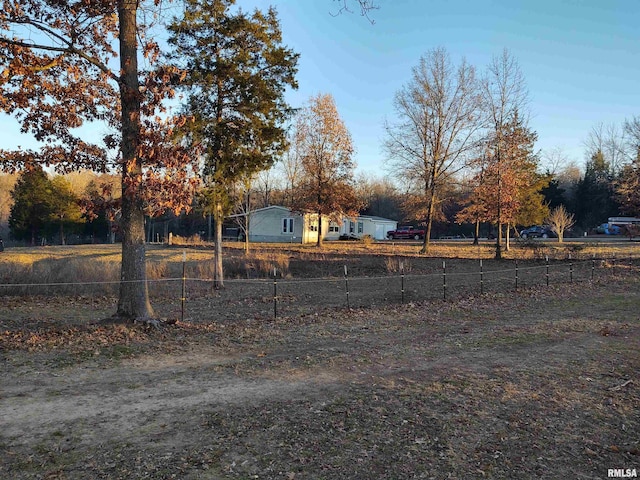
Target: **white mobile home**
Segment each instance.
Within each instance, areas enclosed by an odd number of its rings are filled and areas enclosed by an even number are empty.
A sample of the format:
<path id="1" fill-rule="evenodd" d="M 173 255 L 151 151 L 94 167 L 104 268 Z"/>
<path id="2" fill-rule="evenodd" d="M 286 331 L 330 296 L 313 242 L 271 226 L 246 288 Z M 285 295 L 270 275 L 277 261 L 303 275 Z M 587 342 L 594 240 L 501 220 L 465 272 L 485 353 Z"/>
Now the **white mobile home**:
<path id="1" fill-rule="evenodd" d="M 291 243 L 317 243 L 319 224 L 317 214 L 309 213 L 304 214 L 293 212 L 289 208 L 278 206 L 270 206 L 249 212 L 249 242 Z M 337 240 L 341 237 L 361 238 L 366 235 L 379 240 L 385 239 L 387 231 L 394 230 L 397 226 L 397 221 L 371 216 L 359 216 L 354 218 L 345 218 L 339 223 L 331 221 L 327 217 L 322 219 L 323 240 Z"/>
<path id="2" fill-rule="evenodd" d="M 336 239 L 343 237 L 361 238 L 367 235 L 376 240 L 385 240 L 387 232 L 397 229 L 397 221 L 374 216 L 363 216 L 365 215 L 352 218 L 344 218 L 339 226 L 331 221 L 329 230 L 324 238 L 329 240 Z"/>
<path id="3" fill-rule="evenodd" d="M 249 212 L 249 242 L 255 242 L 278 243 L 313 243 L 317 241 L 317 232 L 318 228 L 317 215 L 305 214 L 296 213 L 285 207 L 277 206 L 266 207 Z"/>

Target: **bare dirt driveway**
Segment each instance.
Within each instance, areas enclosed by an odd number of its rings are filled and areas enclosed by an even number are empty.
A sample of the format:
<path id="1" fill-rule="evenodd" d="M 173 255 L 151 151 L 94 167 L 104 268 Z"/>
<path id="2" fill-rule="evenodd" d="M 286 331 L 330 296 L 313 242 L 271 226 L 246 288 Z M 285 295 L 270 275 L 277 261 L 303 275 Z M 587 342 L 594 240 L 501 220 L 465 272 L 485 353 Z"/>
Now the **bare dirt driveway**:
<path id="1" fill-rule="evenodd" d="M 156 329 L 115 325 L 51 324 L 43 321 L 46 311 L 34 311 L 31 320 L 4 321 L 0 335 L 2 370 L 0 374 L 0 479 L 140 479 L 309 479 L 576 478 L 605 479 L 609 469 L 640 469 L 640 281 L 636 267 L 600 282 L 536 288 L 514 294 L 492 294 L 446 302 L 417 303 L 374 309 L 320 309 L 314 314 L 270 320 L 254 318 L 230 325 L 215 322 L 215 312 L 196 323 L 179 323 Z"/>

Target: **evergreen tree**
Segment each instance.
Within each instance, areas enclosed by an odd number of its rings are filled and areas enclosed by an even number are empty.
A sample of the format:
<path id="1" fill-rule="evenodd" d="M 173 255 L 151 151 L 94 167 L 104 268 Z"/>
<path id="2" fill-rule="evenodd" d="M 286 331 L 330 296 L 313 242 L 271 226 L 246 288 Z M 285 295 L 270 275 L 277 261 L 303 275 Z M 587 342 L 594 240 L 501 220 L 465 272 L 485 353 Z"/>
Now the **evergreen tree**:
<path id="1" fill-rule="evenodd" d="M 534 144 L 537 139 L 537 134 L 527 128 L 518 116 L 517 111 L 510 135 L 519 145 L 518 160 L 516 164 L 517 174 L 520 180 L 520 185 L 518 189 L 518 201 L 519 205 L 511 226 L 520 225 L 528 226 L 542 223 L 549 214 L 549 207 L 545 200 L 543 189 L 548 187 L 550 179 L 547 175 L 538 173 L 539 158 L 534 151 Z"/>
<path id="2" fill-rule="evenodd" d="M 548 182 L 547 186 L 542 188 L 540 192 L 544 197 L 544 202 L 548 205 L 549 209 L 553 209 L 561 205 L 565 205 L 567 201 L 565 197 L 565 189 L 561 185 L 559 180 L 547 172 L 545 175 Z"/>
<path id="3" fill-rule="evenodd" d="M 631 216 L 640 216 L 640 153 L 639 151 L 638 158 L 623 167 L 619 176 L 614 183 L 614 198 L 620 206 L 621 212 Z"/>
<path id="4" fill-rule="evenodd" d="M 57 228 L 59 235 L 59 240 L 61 245 L 66 245 L 65 228 L 76 228 L 81 219 L 81 212 L 79 204 L 79 200 L 72 190 L 71 184 L 63 177 L 59 175 L 50 180 L 51 196 L 49 200 L 50 210 L 50 220 Z"/>
<path id="5" fill-rule="evenodd" d="M 185 124 L 182 133 L 187 143 L 201 148 L 203 161 L 201 174 L 205 182 L 204 200 L 205 212 L 214 216 L 216 232 L 215 268 L 215 280 L 217 288 L 223 286 L 221 241 L 223 219 L 231 210 L 230 192 L 234 184 L 272 165 L 286 147 L 286 138 L 283 124 L 292 112 L 284 98 L 286 87 L 297 88 L 295 77 L 298 55 L 282 45 L 281 32 L 275 9 L 271 8 L 265 13 L 256 10 L 251 14 L 231 10 L 236 0 L 186 0 L 183 19 L 175 19 L 170 28 L 172 34 L 169 42 L 176 48 L 171 58 L 188 73 L 183 85 L 189 95 L 185 113 L 193 116 L 194 122 Z"/>
<path id="6" fill-rule="evenodd" d="M 617 204 L 613 199 L 613 192 L 612 175 L 610 171 L 610 167 L 602 152 L 598 151 L 592 155 L 591 159 L 587 162 L 584 176 L 578 183 L 575 196 L 575 210 L 576 224 L 585 230 L 601 223 L 606 222 L 608 217 L 617 214 L 618 208 Z"/>
<path id="7" fill-rule="evenodd" d="M 18 240 L 28 240 L 33 245 L 43 237 L 53 211 L 51 203 L 53 189 L 49 179 L 41 167 L 36 166 L 22 173 L 11 192 L 13 200 L 9 218 L 9 225 L 12 237 Z"/>
<path id="8" fill-rule="evenodd" d="M 630 161 L 622 167 L 620 174 L 614 183 L 614 197 L 620 206 L 621 212 L 633 216 L 640 216 L 640 117 L 633 117 L 632 119 L 625 122 L 625 130 L 628 140 L 628 156 Z"/>

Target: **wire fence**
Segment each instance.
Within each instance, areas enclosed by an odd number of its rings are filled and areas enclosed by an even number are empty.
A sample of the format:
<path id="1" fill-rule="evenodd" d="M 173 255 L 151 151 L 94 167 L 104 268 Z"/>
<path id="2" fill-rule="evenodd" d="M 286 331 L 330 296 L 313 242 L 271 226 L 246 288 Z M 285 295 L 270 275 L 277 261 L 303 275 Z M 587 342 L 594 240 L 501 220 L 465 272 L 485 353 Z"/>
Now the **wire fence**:
<path id="1" fill-rule="evenodd" d="M 392 274 L 376 276 L 351 276 L 346 265 L 332 277 L 320 278 L 282 278 L 276 268 L 269 279 L 225 279 L 225 288 L 216 290 L 212 278 L 187 278 L 183 264 L 182 277 L 148 280 L 149 293 L 157 313 L 160 317 L 200 322 L 231 322 L 251 319 L 313 314 L 320 310 L 350 308 L 369 308 L 386 305 L 441 300 L 445 301 L 485 294 L 516 294 L 520 290 L 543 286 L 593 281 L 608 276 L 614 276 L 635 264 L 637 259 L 595 258 L 587 260 L 544 260 L 536 262 L 505 261 L 492 263 L 459 259 L 443 259 L 438 269 L 428 274 L 405 273 L 402 268 Z M 0 283 L 0 296 L 22 298 L 21 306 L 28 311 L 30 303 L 41 307 L 40 314 L 55 319 L 56 312 L 61 315 L 69 315 L 69 308 L 76 307 L 78 315 L 87 320 L 103 318 L 115 309 L 116 297 L 121 281 L 93 282 L 60 283 Z M 15 314 L 15 309 L 0 309 L 0 317 Z M 57 300 L 58 310 L 52 305 L 51 298 Z"/>

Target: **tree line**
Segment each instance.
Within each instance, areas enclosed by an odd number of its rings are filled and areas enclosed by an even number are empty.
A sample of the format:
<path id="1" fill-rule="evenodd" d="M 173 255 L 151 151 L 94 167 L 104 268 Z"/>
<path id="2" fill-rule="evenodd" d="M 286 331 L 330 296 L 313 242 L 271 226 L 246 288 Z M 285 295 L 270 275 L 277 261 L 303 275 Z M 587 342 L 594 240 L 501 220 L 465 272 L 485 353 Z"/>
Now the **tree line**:
<path id="1" fill-rule="evenodd" d="M 536 133 L 528 128 L 527 91 L 516 60 L 505 50 L 481 74 L 464 61 L 455 66 L 444 48 L 427 51 L 394 101 L 395 119 L 386 125 L 386 169 L 401 181 L 364 192 L 355 177 L 354 149 L 350 135 L 330 94 L 314 95 L 299 112 L 286 102 L 285 91 L 296 88 L 298 53 L 284 45 L 276 10 L 244 12 L 231 0 L 182 0 L 179 9 L 164 9 L 168 1 L 113 0 L 57 2 L 1 0 L 0 23 L 2 108 L 43 146 L 36 150 L 0 150 L 1 169 L 22 174 L 12 189 L 13 203 L 9 221 L 13 233 L 33 240 L 57 227 L 60 242 L 79 214 L 88 223 L 103 220 L 111 234 L 116 226 L 122 241 L 122 281 L 115 320 L 153 319 L 146 286 L 145 249 L 151 219 L 167 215 L 186 216 L 195 209 L 214 220 L 216 286 L 223 286 L 221 239 L 224 219 L 235 210 L 251 209 L 256 201 L 255 185 L 266 179 L 275 164 L 285 172 L 286 185 L 279 190 L 264 186 L 265 203 L 278 203 L 327 216 L 349 215 L 386 206 L 401 212 L 396 218 L 424 223 L 429 229 L 451 209 L 454 221 L 494 225 L 497 233 L 496 256 L 500 256 L 502 235 L 519 223 L 534 223 L 552 202 L 545 203 L 545 189 L 560 196 L 560 184 L 538 172 L 539 156 L 535 149 Z M 595 151 L 582 186 L 574 194 L 595 199 L 606 182 L 610 185 L 607 199 L 630 205 L 630 179 L 637 178 L 637 154 L 630 163 L 608 158 L 608 149 Z M 99 181 L 75 200 L 60 175 L 82 168 L 104 174 L 118 171 L 119 184 Z M 27 226 L 29 195 L 23 195 L 31 183 L 40 185 L 37 215 L 42 224 Z M 82 137 L 76 128 L 95 121 L 106 127 L 106 133 L 96 140 Z M 365 16 L 375 6 L 367 0 L 353 0 Z M 631 120 L 624 130 L 632 140 L 638 121 Z M 48 178 L 41 167 L 53 167 L 59 176 Z M 426 236 L 423 251 L 428 252 L 430 234 Z M 348 10 L 349 0 L 339 2 Z"/>
<path id="2" fill-rule="evenodd" d="M 632 135 L 639 121 L 635 119 L 624 123 L 621 128 L 595 126 L 588 135 L 585 150 L 590 157 L 583 169 L 568 160 L 559 149 L 539 155 L 542 165 L 529 172 L 529 190 L 521 190 L 522 205 L 515 216 L 514 227 L 545 223 L 552 210 L 562 206 L 572 217 L 575 235 L 588 232 L 611 216 L 622 214 L 636 216 L 640 210 L 640 192 L 639 177 L 633 151 L 637 142 Z M 53 176 L 45 174 L 40 168 L 18 174 L 0 174 L 1 196 L 0 227 L 8 237 L 33 245 L 43 243 L 62 244 L 83 242 L 113 242 L 120 239 L 118 200 L 121 194 L 118 176 L 87 171 Z M 240 213 L 272 205 L 281 205 L 295 209 L 306 202 L 306 197 L 311 191 L 294 147 L 290 146 L 272 168 L 258 172 L 246 181 L 236 183 L 229 193 L 230 213 Z M 421 204 L 406 186 L 402 187 L 393 178 L 354 174 L 351 180 L 353 187 L 348 203 L 356 214 L 379 216 L 396 220 L 402 223 L 420 223 L 424 220 Z M 469 221 L 470 201 L 478 184 L 476 176 L 462 174 L 441 189 L 443 199 L 435 210 L 432 237 L 461 235 L 467 237 L 490 236 L 496 233 L 494 223 Z M 214 237 L 205 205 L 196 196 L 189 211 L 175 212 L 150 205 L 145 211 L 146 241 L 166 240 L 169 231 L 182 236 L 198 235 L 210 241 Z M 624 158 L 615 166 L 608 151 L 624 152 Z M 228 226 L 244 227 L 241 217 L 237 224 L 227 219 Z M 615 142 L 619 146 L 614 150 L 606 146 Z M 323 214 L 336 214 L 327 207 Z"/>

